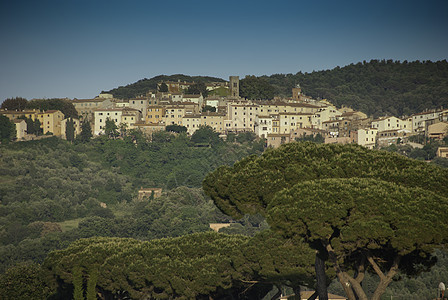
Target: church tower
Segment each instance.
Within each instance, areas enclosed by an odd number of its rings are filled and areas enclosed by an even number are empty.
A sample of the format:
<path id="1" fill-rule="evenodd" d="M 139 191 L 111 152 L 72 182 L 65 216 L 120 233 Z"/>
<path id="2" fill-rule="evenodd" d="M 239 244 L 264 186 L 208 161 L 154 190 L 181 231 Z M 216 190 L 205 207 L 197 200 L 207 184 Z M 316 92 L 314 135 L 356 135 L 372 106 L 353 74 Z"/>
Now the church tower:
<path id="1" fill-rule="evenodd" d="M 293 88 L 292 89 L 292 96 L 293 100 L 298 101 L 299 101 L 301 93 L 301 88 L 299 84 L 298 84 Z"/>
<path id="2" fill-rule="evenodd" d="M 230 94 L 232 97 L 236 97 L 239 98 L 239 76 L 231 76 L 229 77 L 230 85 Z"/>

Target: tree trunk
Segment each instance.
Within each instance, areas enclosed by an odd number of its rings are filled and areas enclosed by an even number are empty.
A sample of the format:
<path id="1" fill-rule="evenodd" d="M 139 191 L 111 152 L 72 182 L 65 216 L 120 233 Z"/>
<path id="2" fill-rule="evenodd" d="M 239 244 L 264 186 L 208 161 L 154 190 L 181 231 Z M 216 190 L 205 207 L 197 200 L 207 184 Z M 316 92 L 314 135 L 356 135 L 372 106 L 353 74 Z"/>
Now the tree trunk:
<path id="1" fill-rule="evenodd" d="M 328 300 L 328 296 L 326 280 L 325 267 L 325 263 L 323 259 L 319 256 L 319 253 L 316 253 L 315 266 L 316 278 L 317 282 L 317 286 L 316 290 L 320 300 Z"/>
<path id="2" fill-rule="evenodd" d="M 357 281 L 353 279 L 353 282 L 350 282 L 351 277 L 342 269 L 337 260 L 337 257 L 329 242 L 325 240 L 324 245 L 328 253 L 330 260 L 332 263 L 339 281 L 341 284 L 349 300 L 357 300 L 355 295 L 354 290 L 356 290 L 359 298 L 363 300 L 367 300 L 367 297 L 365 297 L 365 294 Z M 360 287 L 362 292 L 362 293 L 358 294 Z"/>
<path id="3" fill-rule="evenodd" d="M 394 261 L 387 274 L 387 275 L 384 274 L 376 263 L 372 256 L 368 255 L 367 258 L 369 262 L 372 266 L 373 268 L 380 278 L 380 282 L 377 287 L 371 299 L 372 300 L 379 300 L 389 284 L 391 283 L 394 276 L 398 273 L 398 269 L 401 258 L 402 257 L 396 256 L 394 259 Z"/>
<path id="4" fill-rule="evenodd" d="M 282 293 L 280 287 L 279 288 L 276 284 L 275 286 L 278 290 L 277 293 L 272 296 L 271 299 L 272 300 L 278 299 L 281 295 Z"/>

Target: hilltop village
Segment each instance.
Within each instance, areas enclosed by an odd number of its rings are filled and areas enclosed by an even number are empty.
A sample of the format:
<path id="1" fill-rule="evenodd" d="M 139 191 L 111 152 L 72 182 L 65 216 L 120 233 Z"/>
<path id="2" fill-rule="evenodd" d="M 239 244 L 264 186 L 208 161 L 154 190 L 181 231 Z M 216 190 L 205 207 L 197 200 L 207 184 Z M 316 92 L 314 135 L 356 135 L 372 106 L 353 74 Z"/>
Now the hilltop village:
<path id="1" fill-rule="evenodd" d="M 227 96 L 210 96 L 204 98 L 202 94 L 188 94 L 184 93 L 196 83 L 181 81 L 167 81 L 158 83 L 158 91 L 152 91 L 139 97 L 127 100 L 117 99 L 111 94 L 103 93 L 93 99 L 76 99 L 70 100 L 78 113 L 80 119 L 74 119 L 75 135 L 80 134 L 82 123 L 87 121 L 91 123 L 92 134 L 96 136 L 104 134 L 107 119 L 112 120 L 119 128 L 138 129 L 149 135 L 153 132 L 162 130 L 171 125 L 184 126 L 190 135 L 202 126 L 210 126 L 224 138 L 229 133 L 254 132 L 258 137 L 266 139 L 266 146 L 274 148 L 304 136 L 318 136 L 324 139 L 326 143 L 355 143 L 371 149 L 375 147 L 407 142 L 408 137 L 419 134 L 434 139 L 443 139 L 448 133 L 448 109 L 431 110 L 404 117 L 390 116 L 373 119 L 362 112 L 345 107 L 338 108 L 326 99 L 314 99 L 304 94 L 298 85 L 292 89 L 292 98 L 274 98 L 274 100 L 247 100 L 239 96 L 239 76 L 230 76 L 229 82 L 206 83 L 206 91 L 226 90 Z M 50 134 L 64 138 L 67 121 L 62 112 L 57 110 L 39 111 L 13 111 L 1 110 L 0 114 L 5 115 L 16 124 L 17 140 L 33 139 L 27 132 L 26 121 L 17 117 L 24 116 L 33 120 L 39 119 L 44 134 Z M 438 156 L 447 157 L 447 149 L 440 149 Z"/>

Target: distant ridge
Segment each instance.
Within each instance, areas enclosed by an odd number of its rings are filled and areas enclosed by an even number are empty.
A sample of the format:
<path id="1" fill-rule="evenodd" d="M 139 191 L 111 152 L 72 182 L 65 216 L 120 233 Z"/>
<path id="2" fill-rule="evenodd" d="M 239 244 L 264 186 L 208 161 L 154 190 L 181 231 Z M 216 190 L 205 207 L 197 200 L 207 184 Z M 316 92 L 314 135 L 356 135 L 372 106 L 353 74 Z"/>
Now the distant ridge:
<path id="1" fill-rule="evenodd" d="M 121 86 L 113 89 L 109 91 L 102 91 L 102 93 L 109 93 L 113 94 L 115 98 L 124 99 L 128 99 L 144 95 L 149 91 L 153 90 L 154 92 L 157 88 L 157 83 L 164 81 L 174 81 L 201 82 L 207 83 L 210 82 L 224 82 L 225 80 L 221 78 L 212 77 L 206 76 L 191 76 L 180 74 L 176 74 L 174 75 L 161 75 L 154 77 L 150 79 L 145 78 L 134 83 L 125 86 Z"/>

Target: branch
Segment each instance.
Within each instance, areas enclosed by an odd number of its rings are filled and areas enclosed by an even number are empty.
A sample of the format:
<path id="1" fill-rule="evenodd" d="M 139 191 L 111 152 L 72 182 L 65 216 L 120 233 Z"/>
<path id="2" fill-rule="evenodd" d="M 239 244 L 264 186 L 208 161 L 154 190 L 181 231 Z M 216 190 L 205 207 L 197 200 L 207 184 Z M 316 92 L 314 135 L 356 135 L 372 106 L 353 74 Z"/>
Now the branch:
<path id="1" fill-rule="evenodd" d="M 366 258 L 364 254 L 362 254 L 360 263 L 358 265 L 357 274 L 355 278 L 354 279 L 359 283 L 360 283 L 364 280 L 365 274 L 365 268 Z"/>
<path id="2" fill-rule="evenodd" d="M 375 271 L 380 278 L 380 280 L 385 280 L 386 278 L 384 274 L 381 270 L 378 265 L 374 260 L 370 253 L 367 254 L 367 259 L 372 266 Z"/>

